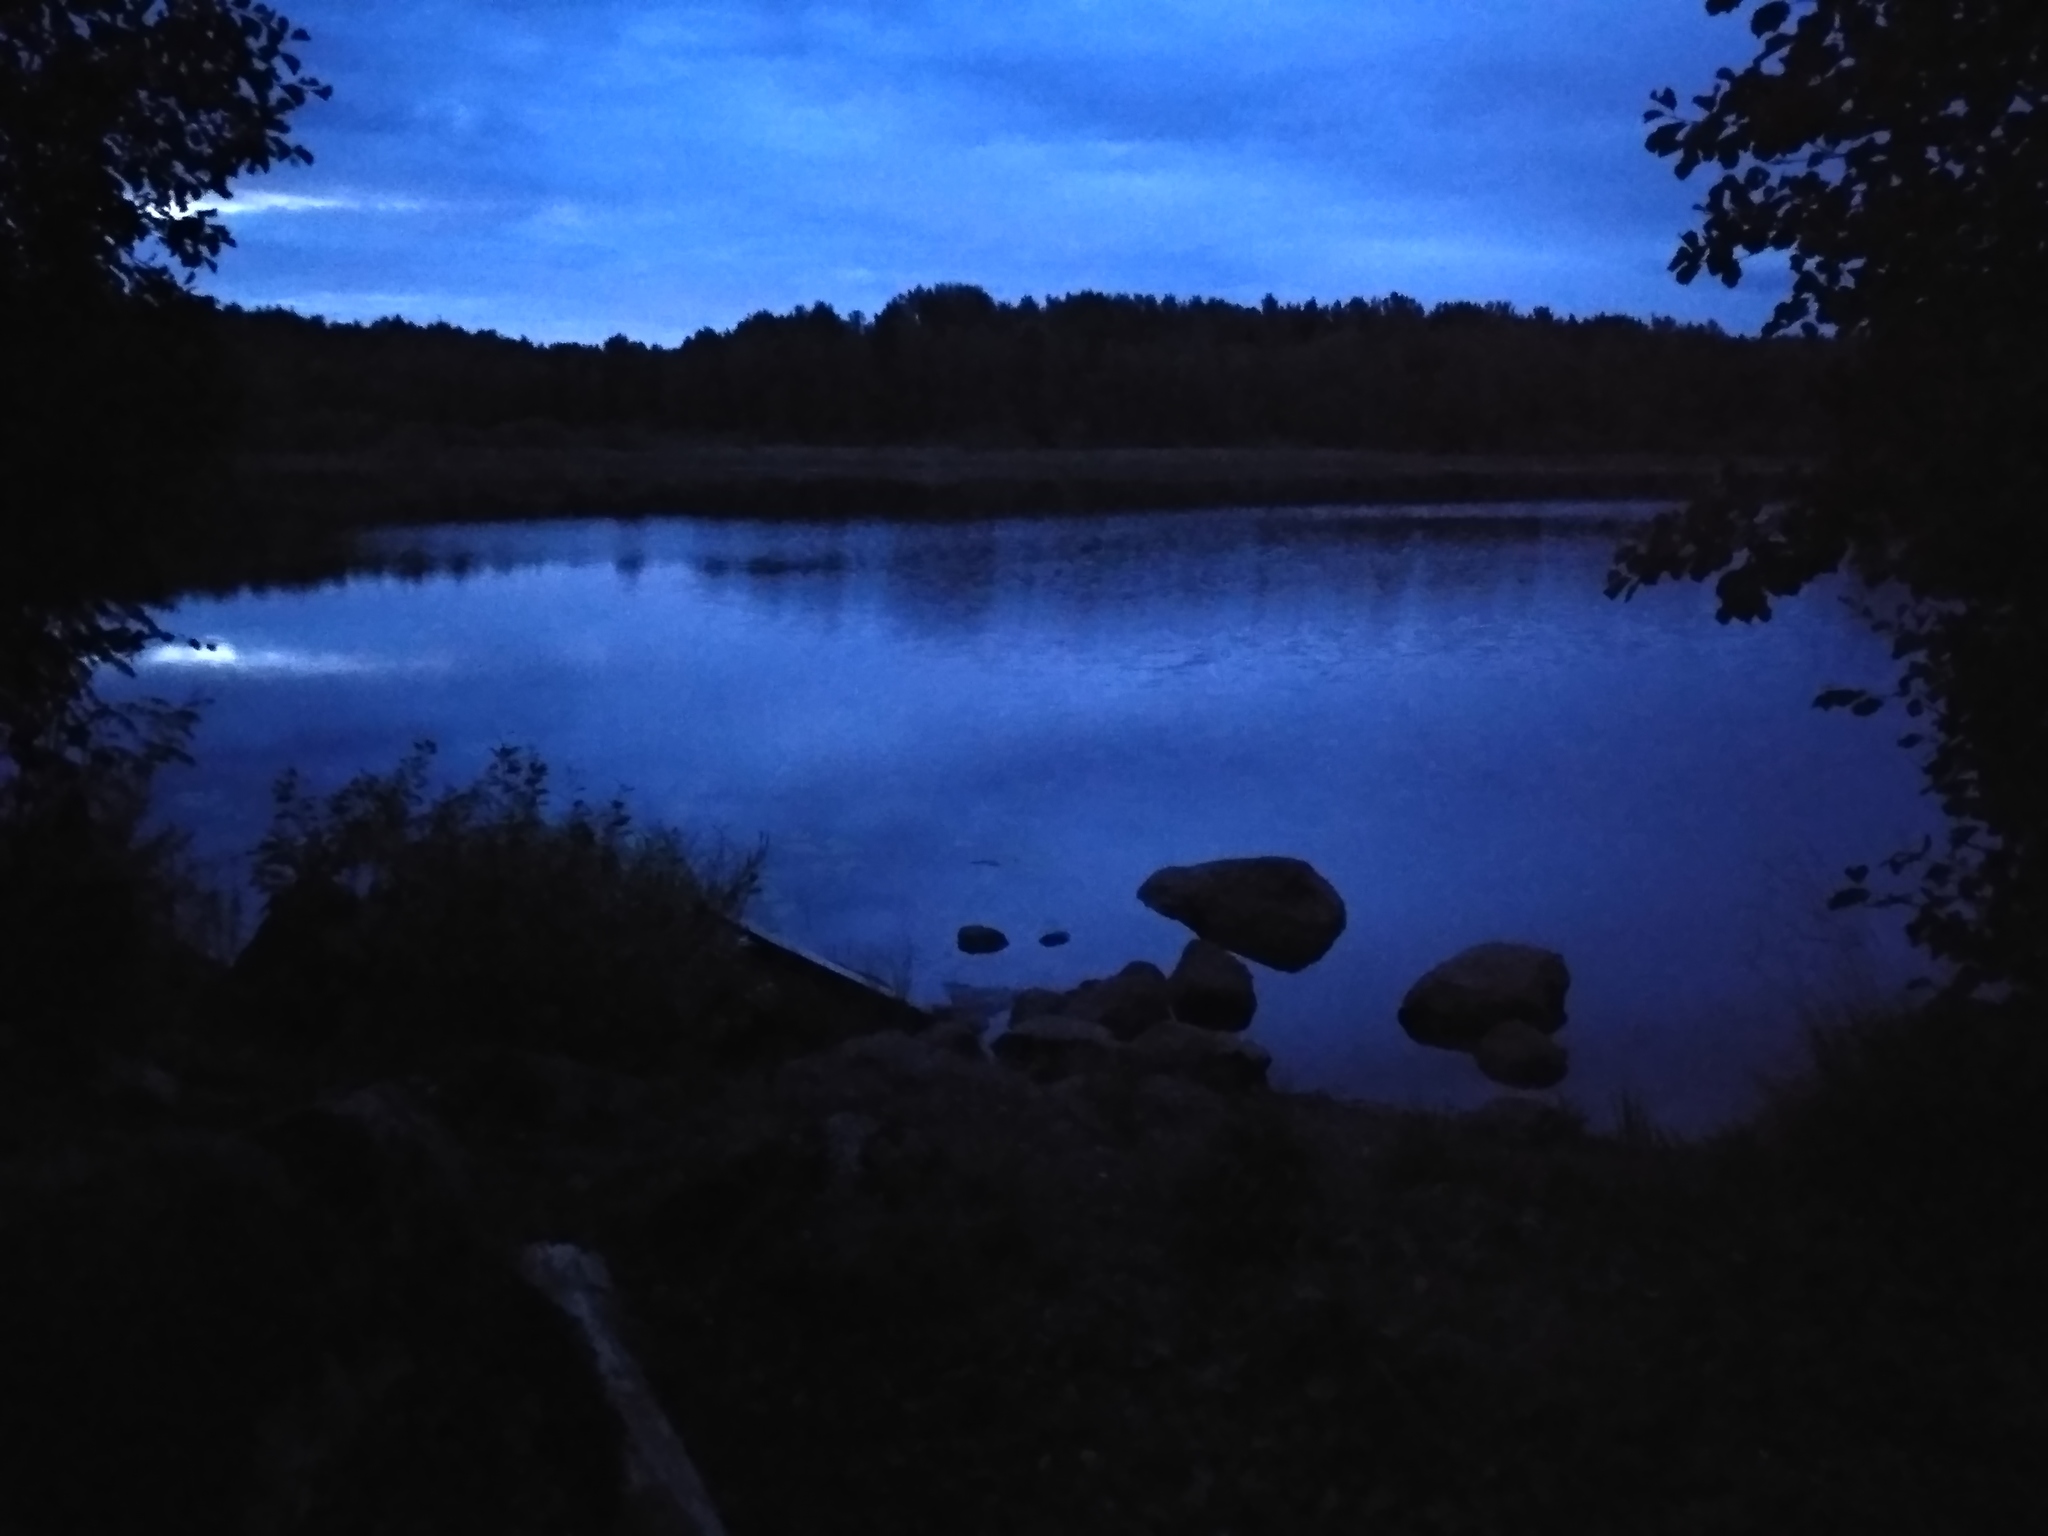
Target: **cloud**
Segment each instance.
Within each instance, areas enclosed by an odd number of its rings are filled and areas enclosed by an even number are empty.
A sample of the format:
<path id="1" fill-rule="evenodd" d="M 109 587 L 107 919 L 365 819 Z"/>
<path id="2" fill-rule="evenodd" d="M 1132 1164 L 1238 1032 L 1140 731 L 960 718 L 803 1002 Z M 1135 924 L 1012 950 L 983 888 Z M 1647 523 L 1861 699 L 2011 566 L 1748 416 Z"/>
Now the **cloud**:
<path id="1" fill-rule="evenodd" d="M 1641 149 L 1640 106 L 1651 87 L 1695 84 L 1746 53 L 1747 34 L 1684 7 L 1643 7 L 1626 0 L 1271 0 L 1257 8 L 1211 0 L 1013 0 L 1002 7 L 859 0 L 293 0 L 310 69 L 335 85 L 334 101 L 308 105 L 297 128 L 319 159 L 233 200 L 222 212 L 408 212 L 400 233 L 390 220 L 253 219 L 214 290 L 250 303 L 301 292 L 417 293 L 505 331 L 598 339 L 618 330 L 656 340 L 817 299 L 869 310 L 915 282 L 975 281 L 1006 297 L 1093 287 L 1257 299 L 1406 291 L 1423 298 L 1504 298 L 1568 310 L 1666 311 L 1751 327 L 1768 310 L 1768 292 L 1676 288 L 1663 269 L 1695 195 Z"/>

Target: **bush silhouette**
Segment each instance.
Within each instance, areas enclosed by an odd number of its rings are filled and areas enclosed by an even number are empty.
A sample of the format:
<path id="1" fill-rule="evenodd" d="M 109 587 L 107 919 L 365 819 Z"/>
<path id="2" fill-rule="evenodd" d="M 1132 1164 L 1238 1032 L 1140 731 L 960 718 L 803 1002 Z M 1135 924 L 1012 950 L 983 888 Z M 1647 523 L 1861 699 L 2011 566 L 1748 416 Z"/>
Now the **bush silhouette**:
<path id="1" fill-rule="evenodd" d="M 430 789 L 434 744 L 422 741 L 389 774 L 362 774 L 322 801 L 289 772 L 276 785 L 274 823 L 257 850 L 256 882 L 271 897 L 266 917 L 235 967 L 263 1000 L 289 1006 L 270 1021 L 278 1029 L 310 1025 L 341 1033 L 379 1058 L 487 1042 L 543 1050 L 639 1071 L 681 1064 L 712 1043 L 713 983 L 727 925 L 756 892 L 764 851 L 698 850 L 673 829 L 638 826 L 621 800 L 550 814 L 546 763 L 519 748 L 498 748 L 480 779 L 459 789 Z"/>

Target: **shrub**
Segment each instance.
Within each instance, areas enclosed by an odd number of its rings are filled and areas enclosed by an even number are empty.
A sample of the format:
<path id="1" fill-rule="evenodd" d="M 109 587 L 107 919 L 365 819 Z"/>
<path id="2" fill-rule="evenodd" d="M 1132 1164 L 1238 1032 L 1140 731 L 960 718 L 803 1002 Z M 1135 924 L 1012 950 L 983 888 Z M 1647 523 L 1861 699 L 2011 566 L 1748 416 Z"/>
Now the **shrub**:
<path id="1" fill-rule="evenodd" d="M 168 1019 L 182 999 L 178 984 L 191 979 L 227 919 L 222 899 L 197 876 L 184 832 L 146 823 L 154 774 L 167 763 L 183 761 L 198 711 L 151 701 L 110 705 L 88 695 L 78 700 L 56 745 L 30 750 L 27 741 L 9 740 L 0 767 L 0 1009 L 32 1053 L 50 1059 L 85 1061 L 99 1045 L 140 1035 Z"/>
<path id="2" fill-rule="evenodd" d="M 553 1051 L 638 1070 L 675 1062 L 708 1042 L 710 975 L 725 947 L 726 925 L 757 892 L 764 848 L 736 857 L 722 846 L 700 851 L 670 828 L 638 826 L 621 799 L 597 808 L 579 800 L 558 816 L 549 812 L 546 764 L 520 748 L 500 747 L 475 783 L 435 793 L 428 784 L 435 746 L 422 741 L 389 774 L 362 774 L 323 800 L 310 795 L 295 772 L 277 781 L 273 824 L 257 848 L 256 885 L 271 897 L 268 917 L 243 960 L 296 947 L 280 929 L 318 907 L 333 974 L 297 977 L 303 985 L 329 984 L 352 1007 L 346 1024 L 365 1041 L 408 1048 L 489 1042 Z"/>

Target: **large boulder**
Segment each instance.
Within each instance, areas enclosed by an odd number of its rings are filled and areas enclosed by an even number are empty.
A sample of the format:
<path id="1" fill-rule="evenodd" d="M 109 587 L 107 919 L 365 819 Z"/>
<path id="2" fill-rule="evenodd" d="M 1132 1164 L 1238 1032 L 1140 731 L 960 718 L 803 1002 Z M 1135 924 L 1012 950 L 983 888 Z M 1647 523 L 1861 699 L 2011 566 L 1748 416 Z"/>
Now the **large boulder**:
<path id="1" fill-rule="evenodd" d="M 1284 855 L 1220 859 L 1190 866 L 1169 866 L 1150 875 L 1139 888 L 1138 899 L 1156 912 L 1188 927 L 1197 936 L 1272 969 L 1296 972 L 1322 958 L 1346 927 L 1346 909 L 1336 889 L 1307 862 Z"/>
<path id="2" fill-rule="evenodd" d="M 1554 1033 L 1566 1020 L 1564 1001 L 1571 981 L 1563 957 L 1554 951 L 1523 943 L 1491 942 L 1470 947 L 1433 968 L 1411 987 L 1399 1007 L 1400 1026 L 1418 1043 L 1447 1049 L 1470 1050 L 1495 1026 L 1516 1019 L 1545 1033 Z"/>
<path id="3" fill-rule="evenodd" d="M 1127 1058 L 1141 1073 L 1174 1075 L 1225 1091 L 1266 1086 L 1271 1057 L 1263 1047 L 1243 1037 L 1170 1020 L 1152 1025 L 1127 1046 Z"/>
<path id="4" fill-rule="evenodd" d="M 1117 1039 L 1099 1024 L 1058 1015 L 1038 1015 L 1014 1024 L 995 1039 L 990 1049 L 997 1060 L 1044 1082 L 1111 1067 L 1118 1055 Z"/>
<path id="5" fill-rule="evenodd" d="M 1146 961 L 1133 961 L 1110 978 L 1085 982 L 1064 996 L 1059 1011 L 1067 1016 L 1099 1024 L 1120 1040 L 1130 1040 L 1151 1025 L 1168 1019 L 1172 1013 L 1172 997 L 1168 979 L 1158 966 Z"/>
<path id="6" fill-rule="evenodd" d="M 1173 1014 L 1179 1021 L 1212 1030 L 1237 1031 L 1245 1029 L 1253 1019 L 1257 1004 L 1253 978 L 1249 968 L 1230 951 L 1199 937 L 1188 942 L 1168 982 Z"/>
<path id="7" fill-rule="evenodd" d="M 1526 1089 L 1549 1089 L 1564 1080 L 1568 1066 L 1568 1052 L 1550 1036 L 1522 1020 L 1510 1020 L 1494 1026 L 1473 1048 L 1474 1061 L 1487 1079 L 1507 1087 Z"/>

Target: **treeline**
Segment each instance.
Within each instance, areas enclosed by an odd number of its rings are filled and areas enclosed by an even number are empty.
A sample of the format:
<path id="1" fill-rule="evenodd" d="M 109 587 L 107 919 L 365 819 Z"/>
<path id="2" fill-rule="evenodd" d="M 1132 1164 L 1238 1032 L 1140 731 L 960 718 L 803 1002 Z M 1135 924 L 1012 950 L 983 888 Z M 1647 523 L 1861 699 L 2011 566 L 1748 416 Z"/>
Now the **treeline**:
<path id="1" fill-rule="evenodd" d="M 629 427 L 728 443 L 935 444 L 976 447 L 1285 446 L 1444 453 L 1803 454 L 1816 444 L 1829 342 L 1738 339 L 1717 327 L 1610 315 L 1568 319 L 1503 303 L 1423 305 L 1406 297 L 1260 305 L 1093 293 L 1004 304 L 973 286 L 944 285 L 905 292 L 873 317 L 817 305 L 780 315 L 761 312 L 724 331 L 702 330 L 671 349 L 615 337 L 601 345 L 549 344 L 396 319 L 341 325 L 280 310 L 224 310 L 224 322 L 246 386 L 244 441 L 257 448 L 346 449 L 407 432 L 491 431 L 526 439 L 538 428 Z"/>

